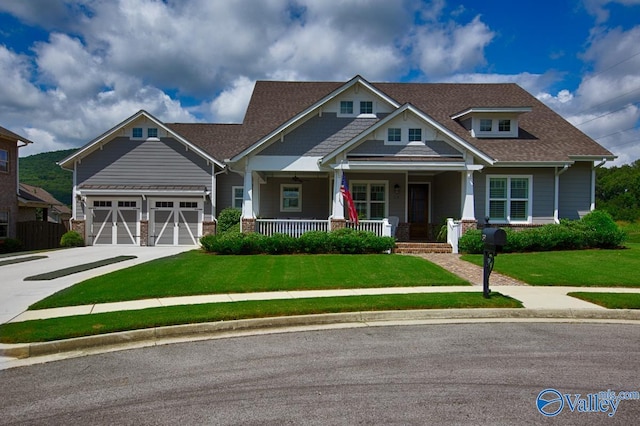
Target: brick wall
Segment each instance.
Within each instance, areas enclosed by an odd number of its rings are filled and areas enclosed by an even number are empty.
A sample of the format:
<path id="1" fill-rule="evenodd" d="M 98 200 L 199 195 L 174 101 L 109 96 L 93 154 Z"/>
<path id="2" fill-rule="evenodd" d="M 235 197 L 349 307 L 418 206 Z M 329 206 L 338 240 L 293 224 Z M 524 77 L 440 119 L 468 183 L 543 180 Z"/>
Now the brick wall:
<path id="1" fill-rule="evenodd" d="M 16 141 L 11 142 L 0 139 L 0 148 L 9 152 L 9 159 L 8 172 L 0 171 L 0 211 L 9 213 L 8 237 L 12 238 L 16 238 L 16 224 L 18 217 L 17 184 L 17 179 L 16 175 L 17 169 L 17 152 L 18 150 Z"/>

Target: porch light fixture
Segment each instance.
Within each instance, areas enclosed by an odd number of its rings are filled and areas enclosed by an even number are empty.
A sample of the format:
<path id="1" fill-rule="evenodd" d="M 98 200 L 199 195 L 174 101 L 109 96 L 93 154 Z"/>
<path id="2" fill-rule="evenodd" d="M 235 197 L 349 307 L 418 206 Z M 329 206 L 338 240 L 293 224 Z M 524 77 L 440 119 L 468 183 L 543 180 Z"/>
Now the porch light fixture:
<path id="1" fill-rule="evenodd" d="M 396 183 L 394 186 L 394 193 L 397 195 L 399 195 L 400 191 L 400 185 Z"/>

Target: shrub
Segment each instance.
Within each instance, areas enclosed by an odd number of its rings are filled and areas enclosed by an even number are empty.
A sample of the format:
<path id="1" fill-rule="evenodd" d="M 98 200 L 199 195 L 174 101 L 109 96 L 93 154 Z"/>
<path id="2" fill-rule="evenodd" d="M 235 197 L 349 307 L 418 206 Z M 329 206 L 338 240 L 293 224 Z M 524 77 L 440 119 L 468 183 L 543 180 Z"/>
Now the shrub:
<path id="1" fill-rule="evenodd" d="M 238 232 L 240 231 L 239 223 L 240 223 L 242 213 L 240 209 L 234 208 L 227 208 L 222 210 L 218 216 L 217 221 L 217 233 L 224 233 L 229 231 L 234 232 L 236 227 Z"/>
<path id="2" fill-rule="evenodd" d="M 329 253 L 333 251 L 329 233 L 322 231 L 311 231 L 305 233 L 298 238 L 298 247 L 301 253 L 306 253 L 316 254 L 319 253 Z"/>
<path id="3" fill-rule="evenodd" d="M 594 211 L 585 216 L 579 221 L 561 220 L 559 224 L 549 224 L 534 228 L 517 231 L 507 228 L 505 230 L 507 234 L 507 242 L 502 251 L 507 252 L 516 252 L 562 250 L 570 250 L 590 248 L 612 248 L 619 247 L 626 238 L 625 232 L 619 228 L 608 213 L 601 211 Z M 458 245 L 461 252 L 476 254 L 483 252 L 482 231 L 478 230 L 470 230 L 461 237 Z"/>
<path id="4" fill-rule="evenodd" d="M 61 247 L 81 247 L 85 245 L 83 237 L 76 231 L 68 231 L 61 237 L 60 244 Z"/>
<path id="5" fill-rule="evenodd" d="M 0 239 L 0 254 L 17 252 L 22 250 L 22 244 L 19 240 L 10 238 Z"/>

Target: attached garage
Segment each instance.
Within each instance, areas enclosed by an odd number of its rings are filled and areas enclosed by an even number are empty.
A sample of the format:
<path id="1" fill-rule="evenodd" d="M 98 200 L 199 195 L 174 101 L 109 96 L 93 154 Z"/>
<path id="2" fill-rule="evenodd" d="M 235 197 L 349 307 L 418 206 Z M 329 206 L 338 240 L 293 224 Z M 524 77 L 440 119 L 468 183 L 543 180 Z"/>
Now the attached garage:
<path id="1" fill-rule="evenodd" d="M 89 234 L 90 244 L 97 245 L 140 245 L 141 200 L 96 199 L 91 201 L 89 207 Z"/>
<path id="2" fill-rule="evenodd" d="M 149 199 L 150 211 L 150 229 L 149 236 L 150 240 L 149 245 L 197 245 L 202 234 L 203 204 L 202 200 L 177 199 Z"/>

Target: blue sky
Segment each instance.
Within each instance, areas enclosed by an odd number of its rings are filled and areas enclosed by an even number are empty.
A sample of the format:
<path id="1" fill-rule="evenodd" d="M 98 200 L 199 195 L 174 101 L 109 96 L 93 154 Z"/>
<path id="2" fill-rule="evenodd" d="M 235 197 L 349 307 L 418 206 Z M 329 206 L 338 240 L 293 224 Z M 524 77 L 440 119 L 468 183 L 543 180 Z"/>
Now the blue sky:
<path id="1" fill-rule="evenodd" d="M 347 80 L 358 74 L 371 81 L 468 82 L 516 82 L 619 157 L 615 164 L 629 163 L 640 158 L 640 0 L 470 0 L 466 1 L 374 0 L 164 0 L 7 0 L 0 2 L 0 73 L 4 78 L 0 90 L 0 125 L 37 142 L 21 151 L 21 155 L 81 146 L 142 108 L 168 122 L 241 122 L 255 80 Z"/>

